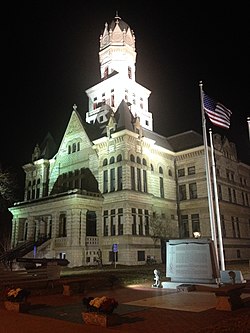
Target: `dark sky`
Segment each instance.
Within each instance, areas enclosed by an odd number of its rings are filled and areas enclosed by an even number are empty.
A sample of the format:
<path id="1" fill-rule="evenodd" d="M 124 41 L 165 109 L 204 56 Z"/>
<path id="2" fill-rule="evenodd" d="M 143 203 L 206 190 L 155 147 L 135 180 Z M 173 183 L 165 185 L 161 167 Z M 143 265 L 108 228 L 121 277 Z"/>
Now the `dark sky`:
<path id="1" fill-rule="evenodd" d="M 213 130 L 235 142 L 240 160 L 250 163 L 250 150 L 247 118 L 250 114 L 249 107 L 250 46 L 249 11 L 241 5 L 240 9 L 235 9 L 235 3 L 224 8 L 207 6 L 192 5 L 175 1 L 162 7 L 162 1 L 147 2 L 143 1 L 108 1 L 101 3 L 94 1 L 63 1 L 28 0 L 20 2 L 8 2 L 7 7 L 3 12 L 1 54 L 2 52 L 2 104 L 0 137 L 1 149 L 0 161 L 4 167 L 21 166 L 30 161 L 35 144 L 41 142 L 49 130 L 59 144 L 71 115 L 73 103 L 77 104 L 79 113 L 84 117 L 88 106 L 85 90 L 99 82 L 100 77 L 98 53 L 99 49 L 99 37 L 104 28 L 105 21 L 111 22 L 117 10 L 119 15 L 134 31 L 136 38 L 137 61 L 136 68 L 136 81 L 150 90 L 149 111 L 153 113 L 155 131 L 165 136 L 170 136 L 184 131 L 195 130 L 202 134 L 201 121 L 199 82 L 202 79 L 204 91 L 222 103 L 232 111 L 230 130 L 224 130 L 211 126 Z"/>

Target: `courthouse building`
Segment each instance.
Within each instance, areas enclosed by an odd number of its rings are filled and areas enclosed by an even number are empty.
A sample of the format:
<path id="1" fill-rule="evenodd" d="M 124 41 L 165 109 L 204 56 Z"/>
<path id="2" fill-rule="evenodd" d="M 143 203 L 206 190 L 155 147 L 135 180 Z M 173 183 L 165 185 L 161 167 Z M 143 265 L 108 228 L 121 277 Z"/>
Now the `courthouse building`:
<path id="1" fill-rule="evenodd" d="M 38 258 L 67 258 L 71 266 L 92 265 L 96 263 L 101 252 L 103 264 L 110 264 L 115 260 L 119 265 L 144 265 L 148 257 L 154 257 L 158 263 L 163 261 L 160 239 L 194 238 L 194 232 L 200 232 L 201 237 L 211 238 L 203 139 L 201 135 L 192 130 L 169 137 L 160 135 L 154 131 L 153 115 L 147 107 L 151 91 L 136 82 L 136 52 L 134 31 L 117 15 L 110 24 L 106 23 L 100 39 L 99 53 L 100 71 L 100 82 L 86 90 L 89 103 L 84 119 L 72 101 L 73 109 L 62 139 L 59 145 L 55 144 L 52 135 L 48 134 L 40 145 L 35 145 L 29 162 L 22 167 L 25 173 L 25 188 L 23 201 L 16 203 L 9 209 L 13 216 L 11 244 L 13 248 L 27 242 L 33 242 L 42 239 L 35 251 Z M 250 166 L 237 160 L 236 146 L 225 138 L 215 134 L 214 141 L 219 202 L 224 253 L 226 262 L 250 260 Z M 34 257 L 32 251 L 25 256 Z"/>

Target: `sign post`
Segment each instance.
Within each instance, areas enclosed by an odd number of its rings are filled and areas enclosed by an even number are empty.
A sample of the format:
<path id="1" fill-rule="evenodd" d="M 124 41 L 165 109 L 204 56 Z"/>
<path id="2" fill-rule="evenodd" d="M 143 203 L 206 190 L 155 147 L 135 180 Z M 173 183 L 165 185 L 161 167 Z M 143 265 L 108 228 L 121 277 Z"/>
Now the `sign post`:
<path id="1" fill-rule="evenodd" d="M 116 254 L 118 251 L 118 244 L 114 244 L 113 243 L 112 248 L 114 255 L 114 259 L 115 267 L 116 269 L 116 258 L 117 254 Z"/>

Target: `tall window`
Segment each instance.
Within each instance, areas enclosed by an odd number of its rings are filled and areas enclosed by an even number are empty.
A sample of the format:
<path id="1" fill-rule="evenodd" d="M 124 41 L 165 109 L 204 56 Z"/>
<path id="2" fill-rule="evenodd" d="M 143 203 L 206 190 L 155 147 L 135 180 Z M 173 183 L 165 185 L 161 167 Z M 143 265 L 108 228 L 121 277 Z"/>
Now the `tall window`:
<path id="1" fill-rule="evenodd" d="M 147 185 L 147 171 L 145 170 L 143 170 L 143 190 L 146 194 L 148 192 Z"/>
<path id="2" fill-rule="evenodd" d="M 115 170 L 113 167 L 110 171 L 110 190 L 111 192 L 115 191 Z"/>
<path id="3" fill-rule="evenodd" d="M 115 218 L 115 209 L 112 209 L 111 212 L 110 220 L 110 224 L 111 230 L 110 229 L 111 235 L 112 236 L 114 236 L 116 233 Z"/>
<path id="4" fill-rule="evenodd" d="M 119 166 L 117 169 L 117 182 L 118 182 L 117 186 L 117 190 L 122 190 L 122 166 Z"/>
<path id="5" fill-rule="evenodd" d="M 97 230 L 96 213 L 93 211 L 87 211 L 86 216 L 86 236 L 97 236 Z"/>
<path id="6" fill-rule="evenodd" d="M 180 232 L 181 239 L 182 238 L 189 238 L 189 230 L 188 215 L 181 215 Z"/>
<path id="7" fill-rule="evenodd" d="M 137 168 L 137 190 L 140 191 L 142 190 L 141 179 L 141 169 L 139 168 Z"/>
<path id="8" fill-rule="evenodd" d="M 104 170 L 103 175 L 103 193 L 107 193 L 108 191 L 108 170 Z"/>
<path id="9" fill-rule="evenodd" d="M 103 221 L 103 225 L 104 223 L 103 228 L 104 232 L 104 236 L 108 236 L 108 210 L 105 210 L 104 212 Z"/>
<path id="10" fill-rule="evenodd" d="M 180 201 L 185 200 L 187 199 L 186 192 L 186 186 L 185 184 L 183 185 L 179 185 L 179 197 Z"/>
<path id="11" fill-rule="evenodd" d="M 192 228 L 192 232 L 200 232 L 200 227 L 199 214 L 191 214 Z"/>
<path id="12" fill-rule="evenodd" d="M 135 169 L 132 165 L 130 168 L 131 178 L 131 189 L 134 190 L 135 190 Z"/>
<path id="13" fill-rule="evenodd" d="M 118 235 L 123 235 L 123 208 L 119 208 L 118 211 Z"/>
<path id="14" fill-rule="evenodd" d="M 59 237 L 67 237 L 66 224 L 66 216 L 65 214 L 61 214 L 59 220 Z"/>
<path id="15" fill-rule="evenodd" d="M 164 198 L 164 188 L 163 175 L 163 171 L 162 167 L 159 167 L 159 172 L 160 176 L 159 180 L 160 184 L 159 183 L 160 187 L 160 197 L 163 198 Z"/>
<path id="16" fill-rule="evenodd" d="M 197 197 L 197 187 L 196 183 L 190 183 L 189 186 L 189 191 L 190 199 L 196 199 Z"/>
<path id="17" fill-rule="evenodd" d="M 132 208 L 132 235 L 136 235 L 136 209 L 134 208 Z"/>
<path id="18" fill-rule="evenodd" d="M 145 210 L 145 235 L 148 236 L 149 234 L 149 214 L 148 210 Z"/>
<path id="19" fill-rule="evenodd" d="M 138 228 L 139 226 L 139 235 L 143 235 L 143 218 L 142 209 L 138 209 L 138 213 L 139 223 Z"/>

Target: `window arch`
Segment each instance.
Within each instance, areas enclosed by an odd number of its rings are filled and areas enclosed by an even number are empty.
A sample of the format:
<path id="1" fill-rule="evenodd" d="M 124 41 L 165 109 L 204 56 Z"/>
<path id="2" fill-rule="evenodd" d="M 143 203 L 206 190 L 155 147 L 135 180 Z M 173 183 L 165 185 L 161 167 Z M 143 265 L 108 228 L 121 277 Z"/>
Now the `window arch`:
<path id="1" fill-rule="evenodd" d="M 135 158 L 133 154 L 131 154 L 130 157 L 130 161 L 135 162 Z"/>
<path id="2" fill-rule="evenodd" d="M 106 157 L 103 161 L 103 166 L 106 166 L 108 163 L 108 161 Z"/>
<path id="3" fill-rule="evenodd" d="M 122 160 L 122 155 L 120 153 L 117 157 L 117 162 L 123 161 Z"/>
<path id="4" fill-rule="evenodd" d="M 136 161 L 138 164 L 141 164 L 141 160 L 140 157 L 137 156 Z"/>
<path id="5" fill-rule="evenodd" d="M 163 170 L 161 166 L 159 168 L 159 173 L 162 174 L 163 174 Z"/>
<path id="6" fill-rule="evenodd" d="M 142 163 L 144 166 L 147 166 L 147 162 L 145 158 L 143 158 Z"/>
<path id="7" fill-rule="evenodd" d="M 115 161 L 115 159 L 113 155 L 110 159 L 110 164 L 113 164 Z"/>

